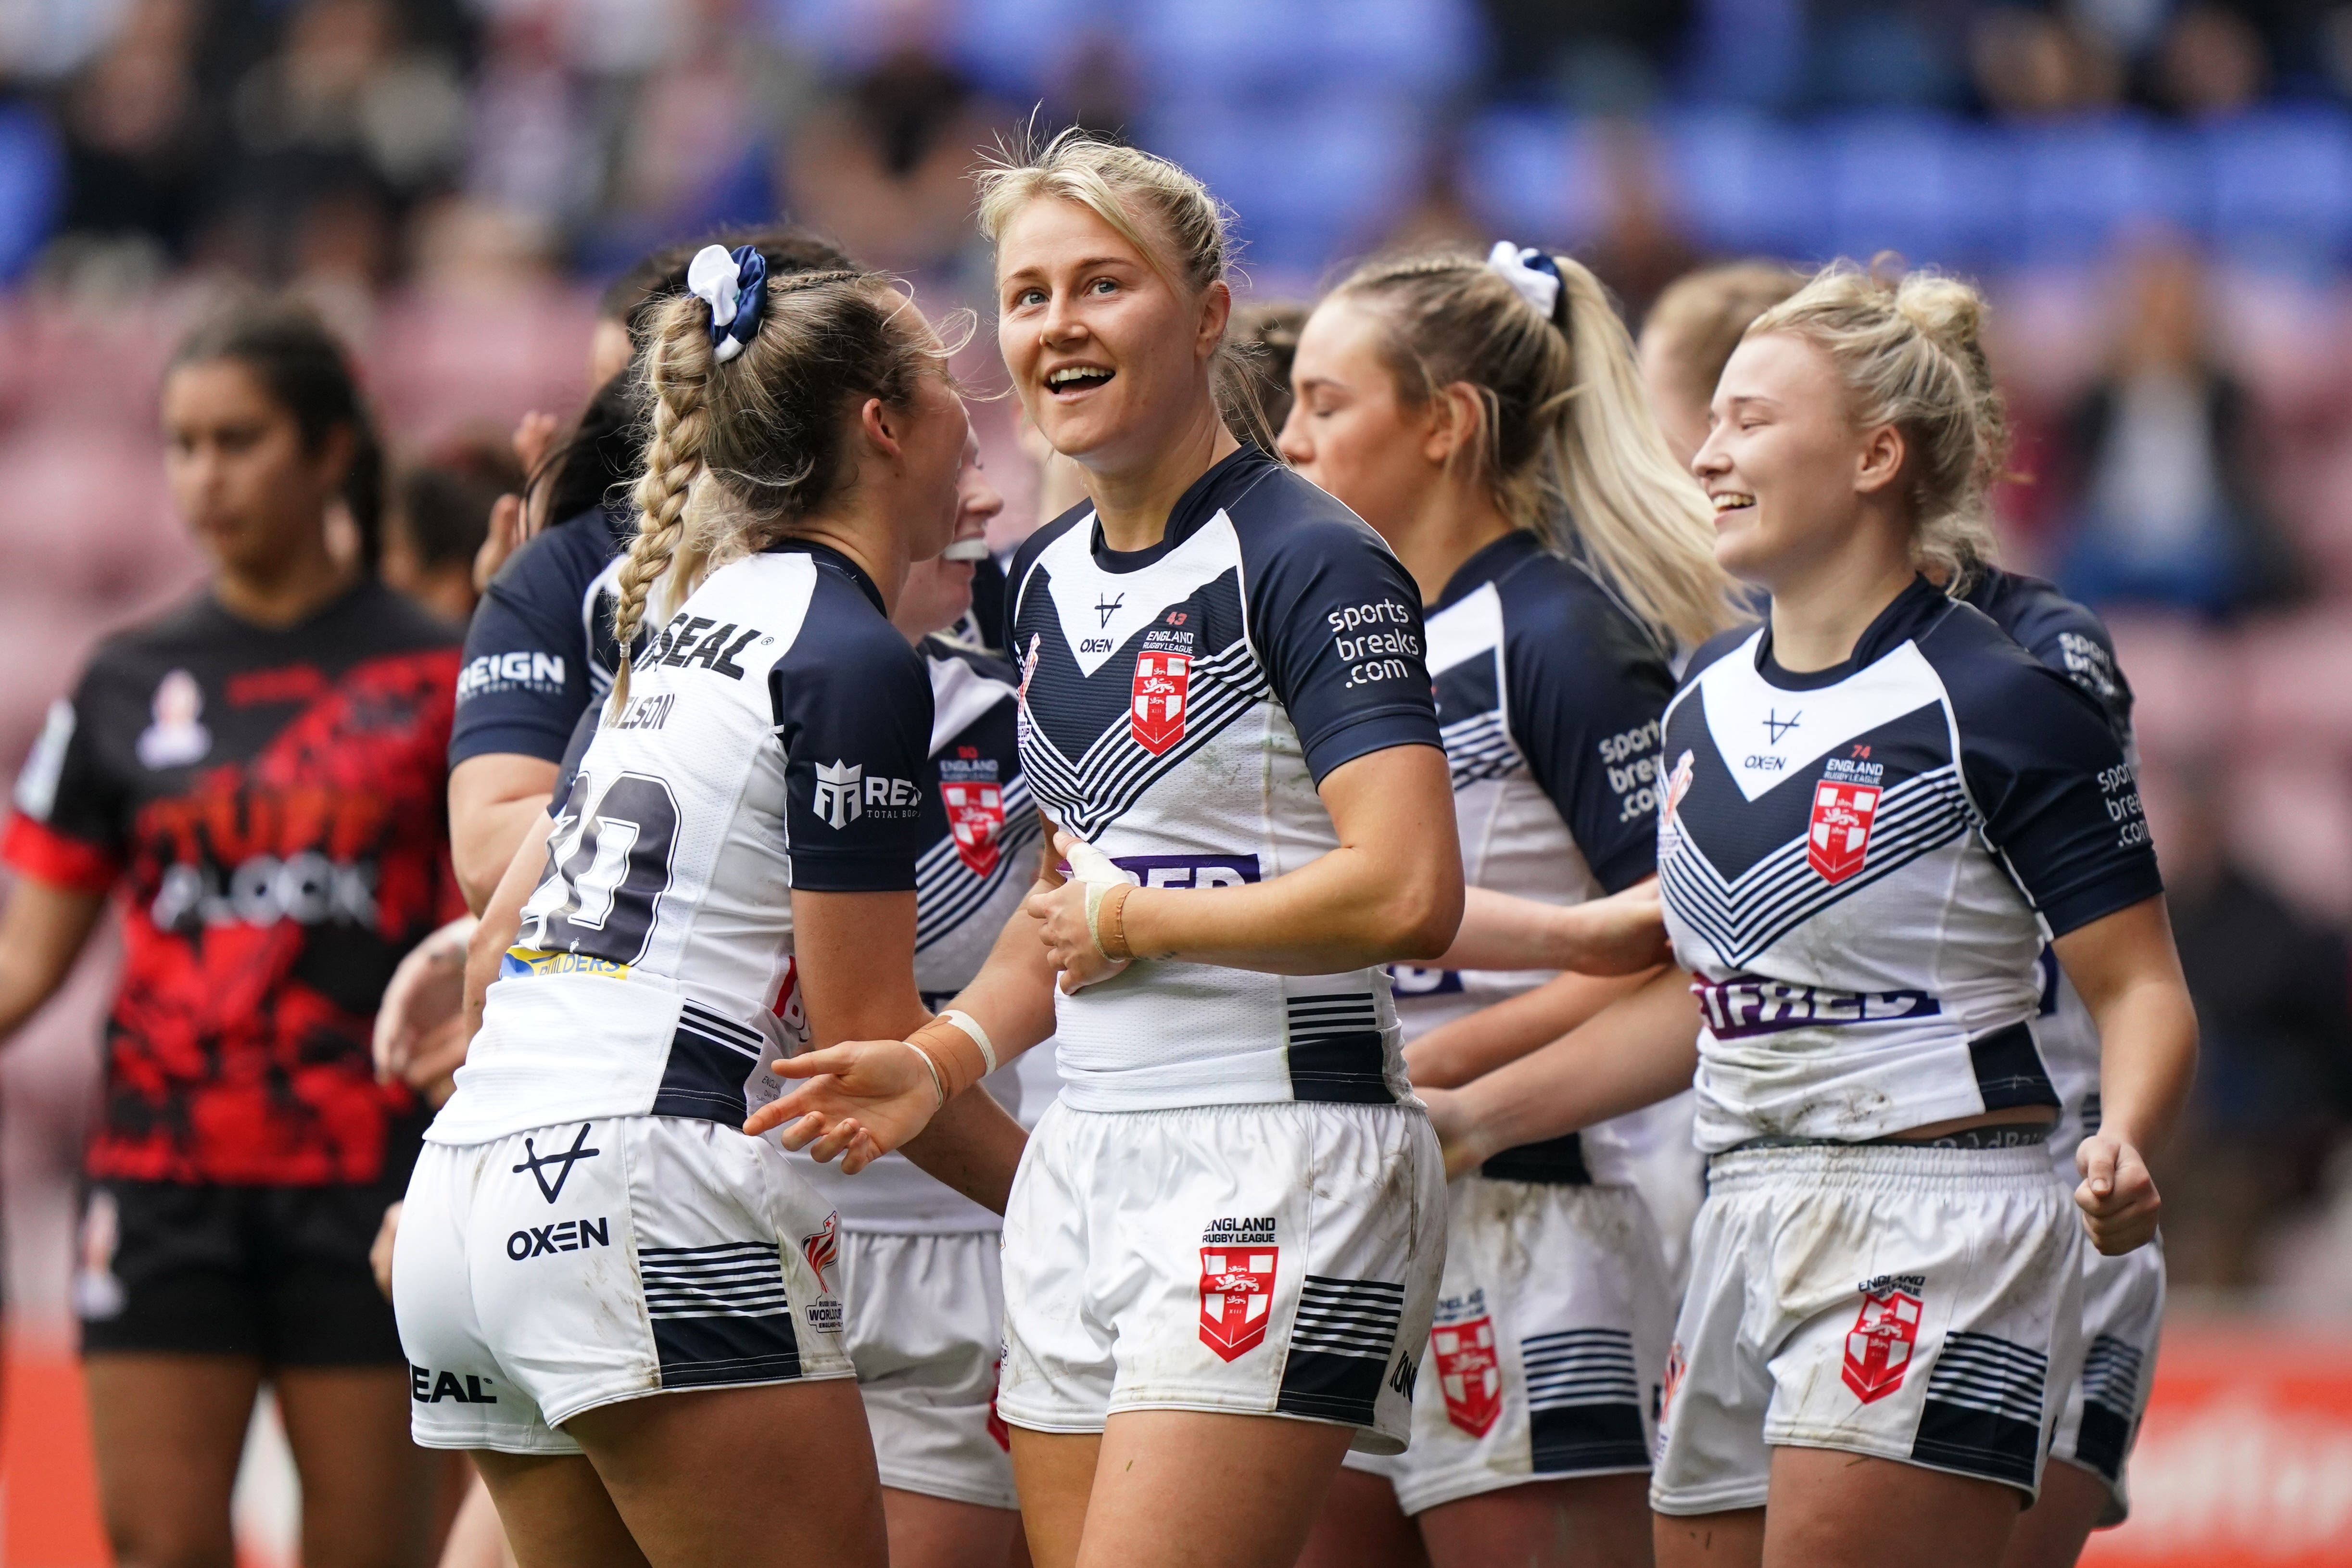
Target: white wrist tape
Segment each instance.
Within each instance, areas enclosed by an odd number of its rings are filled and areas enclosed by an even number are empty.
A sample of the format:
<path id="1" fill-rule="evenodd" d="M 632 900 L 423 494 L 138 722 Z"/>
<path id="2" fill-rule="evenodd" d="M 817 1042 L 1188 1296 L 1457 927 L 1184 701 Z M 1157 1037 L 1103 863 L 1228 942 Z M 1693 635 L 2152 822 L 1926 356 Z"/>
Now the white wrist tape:
<path id="1" fill-rule="evenodd" d="M 983 1076 L 993 1073 L 999 1067 L 997 1056 L 989 1035 L 973 1016 L 961 1009 L 949 1008 L 938 1015 L 938 1019 L 950 1024 L 966 1034 L 980 1049 L 984 1064 Z"/>

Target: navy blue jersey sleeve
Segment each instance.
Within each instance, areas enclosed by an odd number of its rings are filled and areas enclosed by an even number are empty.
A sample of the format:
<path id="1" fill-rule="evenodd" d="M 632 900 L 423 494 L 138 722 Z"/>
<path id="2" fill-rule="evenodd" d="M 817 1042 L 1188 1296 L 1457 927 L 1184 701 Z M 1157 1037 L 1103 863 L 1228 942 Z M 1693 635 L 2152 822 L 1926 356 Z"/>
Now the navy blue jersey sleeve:
<path id="1" fill-rule="evenodd" d="M 1934 658 L 1958 719 L 1965 784 L 1985 820 L 1984 832 L 2052 931 L 2059 936 L 2163 891 L 2137 786 L 2136 773 L 2107 725 L 2105 713 L 2086 692 L 2005 638 L 1995 641 L 1988 635 L 1960 659 Z"/>
<path id="2" fill-rule="evenodd" d="M 1310 773 L 1318 784 L 1335 768 L 1369 752 L 1410 743 L 1442 747 L 1425 650 L 1425 633 L 1418 590 L 1399 562 L 1372 531 L 1301 478 L 1280 469 L 1257 486 L 1234 518 L 1244 553 L 1250 637 L 1298 735 Z"/>
<path id="3" fill-rule="evenodd" d="M 562 758 L 581 712 L 593 703 L 589 634 L 583 605 L 609 557 L 611 539 L 601 512 L 551 528 L 529 542 L 496 578 L 478 606 L 467 632 L 458 679 L 449 754 L 450 766 L 482 753 L 515 753 L 556 762 Z"/>
<path id="4" fill-rule="evenodd" d="M 846 581 L 823 571 L 803 626 L 769 677 L 777 730 L 786 757 L 786 825 L 793 889 L 826 891 L 890 891 L 914 889 L 917 859 L 926 846 L 923 805 L 938 784 L 928 750 L 933 717 L 932 689 L 921 658 Z"/>
<path id="5" fill-rule="evenodd" d="M 1662 654 L 1628 616 L 1592 587 L 1579 583 L 1561 592 L 1560 575 L 1578 569 L 1547 559 L 1531 562 L 1499 584 L 1505 624 L 1505 672 L 1511 736 L 1604 889 L 1614 893 L 1655 871 L 1657 780 L 1662 715 L 1675 684 Z"/>
<path id="6" fill-rule="evenodd" d="M 1990 569 L 1971 590 L 1967 601 L 1981 610 L 2038 660 L 2073 681 L 2100 706 L 2119 745 L 2129 754 L 2133 749 L 2132 718 L 2133 693 L 2120 668 L 2111 634 L 2095 614 L 2041 579 Z"/>

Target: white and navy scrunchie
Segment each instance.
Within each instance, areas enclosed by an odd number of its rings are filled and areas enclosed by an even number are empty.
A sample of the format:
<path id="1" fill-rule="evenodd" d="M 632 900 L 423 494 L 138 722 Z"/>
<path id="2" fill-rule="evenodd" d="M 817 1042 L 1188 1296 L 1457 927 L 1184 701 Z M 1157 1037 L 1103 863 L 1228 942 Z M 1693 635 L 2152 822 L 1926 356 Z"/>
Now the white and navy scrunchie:
<path id="1" fill-rule="evenodd" d="M 745 246 L 730 250 L 713 243 L 696 254 L 688 271 L 688 290 L 711 307 L 710 340 L 716 363 L 724 363 L 737 356 L 757 330 L 765 303 L 766 259 L 754 247 Z"/>
<path id="2" fill-rule="evenodd" d="M 1557 328 L 1566 331 L 1564 302 L 1567 290 L 1557 265 L 1549 255 L 1536 247 L 1522 247 L 1507 241 L 1497 241 L 1487 258 L 1487 267 L 1504 277 L 1516 291 Z"/>

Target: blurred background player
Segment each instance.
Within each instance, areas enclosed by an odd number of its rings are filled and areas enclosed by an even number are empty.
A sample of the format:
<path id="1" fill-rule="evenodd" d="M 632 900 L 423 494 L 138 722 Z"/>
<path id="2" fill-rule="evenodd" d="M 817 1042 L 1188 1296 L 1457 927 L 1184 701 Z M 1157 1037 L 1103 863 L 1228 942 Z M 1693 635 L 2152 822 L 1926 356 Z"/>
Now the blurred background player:
<path id="1" fill-rule="evenodd" d="M 78 1307 L 107 1533 L 124 1563 L 229 1562 L 231 1494 L 257 1392 L 270 1385 L 301 1478 L 303 1560 L 325 1565 L 422 1562 L 435 1472 L 404 1434 L 409 1377 L 365 1254 L 385 1205 L 405 1182 L 423 1118 L 410 1092 L 375 1082 L 367 1055 L 371 1016 L 397 960 L 457 905 L 446 850 L 445 760 L 457 633 L 331 550 L 328 519 L 341 506 L 372 541 L 374 500 L 357 486 L 373 435 L 341 346 L 314 318 L 290 307 L 251 305 L 217 319 L 183 341 L 163 384 L 171 491 L 213 568 L 193 602 L 102 644 L 21 778 L 4 854 L 18 878 L 0 924 L 0 1035 L 10 1034 L 58 988 L 113 893 L 123 892 L 124 965 L 109 1021 L 105 1108 L 89 1146 Z"/>
<path id="2" fill-rule="evenodd" d="M 1284 454 L 1382 533 L 1421 589 L 1468 883 L 1548 906 L 1615 893 L 1654 876 L 1656 724 L 1674 687 L 1667 650 L 1700 643 L 1735 619 L 1703 494 L 1669 455 L 1643 403 L 1630 342 L 1598 279 L 1576 262 L 1500 245 L 1487 262 L 1458 254 L 1365 265 L 1323 300 L 1300 336 Z M 1445 1275 L 1407 1452 L 1388 1459 L 1350 1455 L 1308 1554 L 1318 1564 L 1433 1562 L 1646 1564 L 1652 1403 L 1664 1373 L 1671 1302 L 1662 1247 L 1631 1168 L 1643 1130 L 1610 1125 L 1500 1153 L 1453 1183 Z M 1541 970 L 1481 968 L 1474 931 L 1437 967 L 1393 972 L 1407 1063 L 1417 1087 L 1465 1082 L 1495 1059 L 1420 1049 L 1433 1027 L 1538 986 Z M 1586 981 L 1578 1002 L 1594 1011 L 1633 981 Z"/>
<path id="3" fill-rule="evenodd" d="M 477 601 L 476 571 L 502 498 L 520 493 L 525 477 L 509 441 L 477 436 L 455 440 L 396 475 L 385 515 L 381 574 L 388 585 L 408 595 L 456 626 L 469 622 Z"/>
<path id="4" fill-rule="evenodd" d="M 1378 538 L 1317 489 L 1227 432 L 1212 388 L 1227 319 L 1225 216 L 1194 179 L 1162 160 L 1073 133 L 1010 158 L 983 184 L 982 226 L 997 246 L 1000 344 L 1018 395 L 1043 436 L 1086 471 L 1089 501 L 1029 539 L 1014 557 L 1007 619 L 1021 675 L 1024 771 L 1076 875 L 1045 879 L 957 1005 L 911 1039 L 869 1041 L 784 1065 L 788 1077 L 822 1076 L 763 1112 L 824 1157 L 891 1147 L 998 1060 L 1054 1032 L 1065 1088 L 1025 1155 L 1005 1223 L 1006 1363 L 1000 1387 L 1031 1553 L 1044 1565 L 1198 1562 L 1202 1498 L 1214 1498 L 1220 1561 L 1289 1564 L 1349 1444 L 1401 1448 L 1443 1245 L 1439 1176 L 1402 1067 L 1381 963 L 1441 953 L 1458 921 L 1460 872 L 1412 585 Z"/>

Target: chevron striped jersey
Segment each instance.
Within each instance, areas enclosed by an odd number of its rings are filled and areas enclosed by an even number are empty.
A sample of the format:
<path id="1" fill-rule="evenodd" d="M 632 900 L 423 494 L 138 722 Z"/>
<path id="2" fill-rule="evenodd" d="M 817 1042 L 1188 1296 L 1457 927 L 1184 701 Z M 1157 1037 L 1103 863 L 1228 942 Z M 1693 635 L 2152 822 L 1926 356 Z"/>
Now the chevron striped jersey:
<path id="1" fill-rule="evenodd" d="M 576 763 L 559 785 L 546 866 L 488 999 L 483 1026 L 428 1140 L 467 1144 L 558 1121 L 648 1114 L 739 1123 L 782 1089 L 764 1064 L 806 1039 L 793 952 L 793 891 L 898 891 L 917 887 L 926 808 L 938 784 L 929 755 L 934 701 L 924 662 L 886 618 L 879 591 L 847 556 L 804 541 L 780 545 L 715 571 L 656 633 L 634 673 L 628 708 L 609 725 L 593 707 L 581 718 Z"/>
<path id="2" fill-rule="evenodd" d="M 1865 629 L 1849 660 L 1822 671 L 1790 673 L 1773 659 L 1769 627 L 1727 633 L 1699 650 L 1665 718 L 1658 860 L 1670 933 L 1701 1002 L 1698 1141 L 1712 1152 L 1762 1135 L 1862 1140 L 2000 1108 L 2060 1103 L 2031 1026 L 2042 999 L 2041 943 L 2161 892 L 2133 772 L 2094 700 L 2011 641 L 1988 618 L 1918 578 Z"/>
<path id="3" fill-rule="evenodd" d="M 1663 653 L 1591 573 L 1548 552 L 1533 533 L 1517 530 L 1479 550 L 1457 569 L 1427 616 L 1430 658 L 1467 884 L 1547 903 L 1571 904 L 1629 887 L 1654 870 L 1658 721 L 1675 684 Z M 1392 966 L 1391 975 L 1405 1040 L 1550 979 L 1551 971 L 1454 971 Z M 1630 1123 L 1606 1125 L 1505 1152 L 1484 1173 L 1507 1179 L 1579 1183 L 1629 1179 L 1625 1132 Z"/>
<path id="4" fill-rule="evenodd" d="M 1021 758 L 1029 786 L 1047 816 L 1090 839 L 1145 887 L 1213 890 L 1294 871 L 1338 844 L 1317 785 L 1338 766 L 1373 752 L 1402 744 L 1439 745 L 1417 590 L 1381 539 L 1330 496 L 1251 448 L 1214 465 L 1177 502 L 1160 544 L 1134 553 L 1108 551 L 1090 509 L 1078 507 L 1026 541 L 1008 571 L 1008 637 L 1022 676 Z M 1288 977 L 1182 963 L 1139 963 L 1110 980 L 1057 1000 L 1056 1038 L 1066 1100 L 1080 1110 L 1125 1110 L 1292 1100 L 1389 1103 L 1407 1094 L 1388 981 L 1379 970 Z"/>

